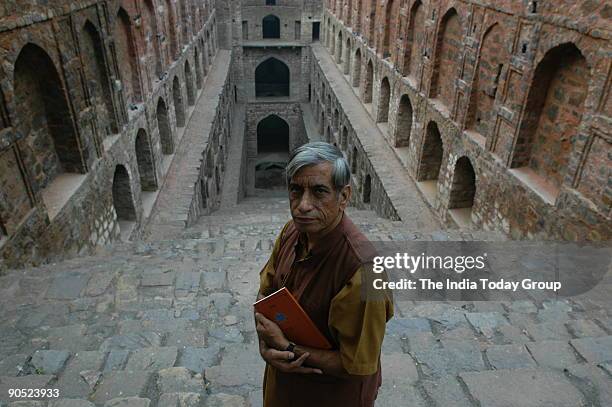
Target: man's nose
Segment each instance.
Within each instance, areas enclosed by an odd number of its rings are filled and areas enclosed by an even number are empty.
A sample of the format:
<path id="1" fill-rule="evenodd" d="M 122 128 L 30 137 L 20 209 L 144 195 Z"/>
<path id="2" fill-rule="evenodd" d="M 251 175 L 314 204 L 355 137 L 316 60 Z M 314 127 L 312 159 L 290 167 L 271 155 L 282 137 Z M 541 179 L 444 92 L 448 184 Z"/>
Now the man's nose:
<path id="1" fill-rule="evenodd" d="M 310 212 L 313 208 L 311 196 L 308 192 L 305 192 L 302 196 L 300 200 L 300 202 L 298 206 L 298 211 L 302 213 L 306 213 Z"/>

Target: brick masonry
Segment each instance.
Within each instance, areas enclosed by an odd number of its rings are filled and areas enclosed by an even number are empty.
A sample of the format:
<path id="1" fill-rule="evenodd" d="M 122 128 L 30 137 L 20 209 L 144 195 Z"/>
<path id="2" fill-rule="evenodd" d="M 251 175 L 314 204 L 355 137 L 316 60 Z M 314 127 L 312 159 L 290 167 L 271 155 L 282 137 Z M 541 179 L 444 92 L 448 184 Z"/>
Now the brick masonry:
<path id="1" fill-rule="evenodd" d="M 38 5 L 33 2 L 4 2 L 0 12 L 0 166 L 0 265 L 13 267 L 39 263 L 77 254 L 91 253 L 96 247 L 115 241 L 125 233 L 137 238 L 147 220 L 142 200 L 145 193 L 155 193 L 163 183 L 173 148 L 178 142 L 179 131 L 172 92 L 172 82 L 178 82 L 177 92 L 186 110 L 193 103 L 217 49 L 216 14 L 211 2 L 133 0 L 98 2 L 56 2 L 51 6 Z"/>
<path id="2" fill-rule="evenodd" d="M 515 238 L 543 238 L 577 240 L 609 240 L 612 223 L 610 219 L 610 80 L 612 65 L 605 53 L 610 50 L 610 35 L 605 25 L 611 9 L 603 3 L 591 2 L 561 6 L 520 2 L 416 1 L 354 2 L 349 8 L 340 1 L 326 1 L 322 31 L 325 35 L 322 42 L 337 59 L 339 38 L 351 48 L 339 69 L 346 72 L 346 63 L 350 64 L 349 83 L 359 87 L 359 94 L 366 108 L 371 101 L 372 119 L 389 125 L 380 127 L 413 179 L 435 181 L 435 194 L 428 198 L 431 205 L 449 225 L 456 222 L 454 208 L 469 208 L 470 223 L 475 227 L 503 232 Z M 328 120 L 329 100 L 326 96 L 313 108 Z M 315 74 L 312 79 L 318 94 L 324 93 L 325 83 L 317 83 Z M 432 126 L 436 127 L 440 137 L 432 137 Z M 406 111 L 412 112 L 411 120 L 406 120 Z M 345 153 L 351 157 L 351 143 Z M 392 94 L 387 96 L 387 82 Z"/>

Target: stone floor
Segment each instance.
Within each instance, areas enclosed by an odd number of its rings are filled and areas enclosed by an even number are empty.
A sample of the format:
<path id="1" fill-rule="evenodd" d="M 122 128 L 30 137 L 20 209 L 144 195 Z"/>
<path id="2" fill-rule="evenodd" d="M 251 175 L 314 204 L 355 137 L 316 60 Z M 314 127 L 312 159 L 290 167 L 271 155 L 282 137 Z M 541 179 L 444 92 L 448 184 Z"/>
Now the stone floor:
<path id="1" fill-rule="evenodd" d="M 236 206 L 202 218 L 198 224 L 172 239 L 154 242 L 136 242 L 117 245 L 96 256 L 10 273 L 0 278 L 0 401 L 0 406 L 260 406 L 263 364 L 258 354 L 251 311 L 258 281 L 258 272 L 267 259 L 277 232 L 288 218 L 287 199 L 275 197 L 249 198 Z M 612 325 L 609 283 L 581 298 L 542 302 L 397 302 L 396 315 L 388 325 L 382 356 L 383 384 L 377 406 L 612 406 Z M 467 240 L 498 237 L 457 230 L 417 234 L 402 223 L 381 219 L 372 212 L 349 210 L 350 216 L 372 239 Z M 61 400 L 8 402 L 8 389 L 59 388 Z"/>

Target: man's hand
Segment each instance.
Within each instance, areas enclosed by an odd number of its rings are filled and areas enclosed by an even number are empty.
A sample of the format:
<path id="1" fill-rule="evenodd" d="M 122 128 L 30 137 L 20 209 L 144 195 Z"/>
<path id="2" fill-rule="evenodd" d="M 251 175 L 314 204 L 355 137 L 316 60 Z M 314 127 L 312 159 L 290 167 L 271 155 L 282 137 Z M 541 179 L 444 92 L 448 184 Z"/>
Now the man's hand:
<path id="1" fill-rule="evenodd" d="M 256 330 L 259 338 L 265 342 L 267 346 L 279 350 L 284 350 L 289 346 L 289 342 L 280 328 L 276 323 L 259 313 L 255 313 L 256 325 Z"/>
<path id="2" fill-rule="evenodd" d="M 302 366 L 304 362 L 309 356 L 308 352 L 302 354 L 299 358 L 294 361 L 290 361 L 294 358 L 294 353 L 286 351 L 282 351 L 269 347 L 264 340 L 259 340 L 260 349 L 260 353 L 263 359 L 269 364 L 280 371 L 286 373 L 315 374 L 322 374 L 321 369 L 313 368 Z"/>

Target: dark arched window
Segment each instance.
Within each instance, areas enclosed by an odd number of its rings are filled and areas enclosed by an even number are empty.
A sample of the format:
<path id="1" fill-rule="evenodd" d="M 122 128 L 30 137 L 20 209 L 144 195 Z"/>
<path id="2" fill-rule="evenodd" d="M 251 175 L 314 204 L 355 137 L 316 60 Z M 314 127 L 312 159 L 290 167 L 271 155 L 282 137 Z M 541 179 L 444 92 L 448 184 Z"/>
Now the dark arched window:
<path id="1" fill-rule="evenodd" d="M 272 38 L 280 38 L 280 19 L 273 15 L 269 15 L 265 17 L 264 16 L 262 25 L 263 31 L 263 39 Z"/>
<path id="2" fill-rule="evenodd" d="M 255 169 L 255 187 L 269 189 L 282 189 L 286 188 L 285 177 L 285 168 L 289 158 L 290 144 L 289 142 L 290 134 L 289 124 L 281 118 L 275 115 L 270 115 L 259 122 L 257 126 L 257 155 Z"/>
<path id="3" fill-rule="evenodd" d="M 266 5 L 276 5 L 276 0 L 266 0 Z"/>
<path id="4" fill-rule="evenodd" d="M 256 97 L 276 97 L 289 96 L 290 94 L 289 87 L 290 79 L 289 67 L 281 61 L 272 57 L 263 62 L 255 69 Z"/>

